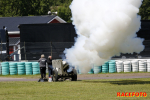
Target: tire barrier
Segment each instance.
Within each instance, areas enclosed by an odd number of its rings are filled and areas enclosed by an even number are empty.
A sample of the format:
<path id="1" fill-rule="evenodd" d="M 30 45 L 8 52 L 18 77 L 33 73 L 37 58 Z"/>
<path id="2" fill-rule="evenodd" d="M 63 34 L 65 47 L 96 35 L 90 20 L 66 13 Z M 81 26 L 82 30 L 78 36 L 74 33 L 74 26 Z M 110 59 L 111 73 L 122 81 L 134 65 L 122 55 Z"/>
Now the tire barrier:
<path id="1" fill-rule="evenodd" d="M 32 66 L 33 70 L 32 68 L 33 72 L 33 76 L 34 75 L 40 74 L 40 70 L 39 63 L 37 62 L 32 62 Z"/>
<path id="2" fill-rule="evenodd" d="M 129 61 L 125 61 L 123 62 L 124 66 L 124 72 L 131 72 L 131 62 Z"/>
<path id="3" fill-rule="evenodd" d="M 3 62 L 1 63 L 2 69 L 2 75 L 9 75 L 9 63 L 7 62 Z"/>
<path id="4" fill-rule="evenodd" d="M 2 71 L 1 62 L 0 65 L 0 75 L 2 75 Z"/>
<path id="5" fill-rule="evenodd" d="M 25 62 L 25 67 L 26 75 L 32 75 L 33 71 L 32 73 L 32 63 L 30 62 Z"/>
<path id="6" fill-rule="evenodd" d="M 139 61 L 139 72 L 146 72 L 146 61 Z"/>
<path id="7" fill-rule="evenodd" d="M 18 64 L 17 62 L 18 74 L 19 75 L 24 75 L 25 73 L 25 63 L 23 62 L 19 62 Z"/>
<path id="8" fill-rule="evenodd" d="M 92 68 L 88 73 L 89 74 L 93 74 L 94 72 Z"/>
<path id="9" fill-rule="evenodd" d="M 97 74 L 102 72 L 102 67 L 100 66 L 94 66 L 94 74 Z"/>
<path id="10" fill-rule="evenodd" d="M 109 67 L 108 65 L 110 64 L 107 62 L 106 63 L 102 65 L 102 73 L 108 73 Z"/>
<path id="11" fill-rule="evenodd" d="M 142 72 L 150 72 L 150 60 L 144 61 L 145 60 L 137 61 L 139 60 L 125 61 L 119 61 L 111 60 L 105 63 L 101 66 L 93 66 L 95 67 L 88 72 L 90 74 L 97 74 L 103 72 L 101 73 L 106 73 L 110 72 L 108 73 L 123 72 L 139 72 L 137 71 Z M 0 63 L 0 75 L 18 75 L 16 74 L 21 75 L 25 75 L 23 74 L 29 75 L 33 75 L 40 74 L 40 70 L 39 63 L 37 62 L 4 62 Z M 78 74 L 81 74 L 81 71 L 78 67 L 77 73 L 78 71 Z"/>
<path id="12" fill-rule="evenodd" d="M 147 60 L 147 72 L 150 72 L 150 60 Z"/>
<path id="13" fill-rule="evenodd" d="M 79 67 L 77 66 L 76 68 L 77 74 L 81 74 L 81 71 Z"/>
<path id="14" fill-rule="evenodd" d="M 132 66 L 132 72 L 138 72 L 139 70 L 139 62 L 137 60 L 133 60 L 132 62 L 131 60 Z"/>
<path id="15" fill-rule="evenodd" d="M 114 60 L 110 60 L 109 63 L 109 73 L 115 73 L 116 71 L 116 61 Z"/>
<path id="16" fill-rule="evenodd" d="M 17 70 L 17 63 L 12 62 L 10 63 L 9 64 L 10 75 L 17 75 L 18 71 Z"/>
<path id="17" fill-rule="evenodd" d="M 81 74 L 81 69 L 79 68 L 78 70 L 78 74 Z"/>
<path id="18" fill-rule="evenodd" d="M 118 61 L 117 60 L 116 65 L 117 72 L 123 72 L 124 71 L 123 62 L 124 61 Z"/>

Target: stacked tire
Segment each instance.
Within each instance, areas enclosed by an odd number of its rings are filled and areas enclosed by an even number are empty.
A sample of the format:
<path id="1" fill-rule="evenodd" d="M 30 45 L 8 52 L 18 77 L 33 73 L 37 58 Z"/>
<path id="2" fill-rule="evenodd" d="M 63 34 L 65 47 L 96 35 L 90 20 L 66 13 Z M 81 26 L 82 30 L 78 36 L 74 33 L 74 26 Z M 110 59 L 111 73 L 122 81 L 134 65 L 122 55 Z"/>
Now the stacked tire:
<path id="1" fill-rule="evenodd" d="M 109 67 L 108 68 L 109 63 L 107 61 L 106 63 L 102 65 L 102 73 L 108 73 Z"/>
<path id="2" fill-rule="evenodd" d="M 9 63 L 10 75 L 17 75 L 17 63 L 11 62 Z"/>
<path id="3" fill-rule="evenodd" d="M 19 62 L 18 64 L 17 62 L 18 74 L 19 75 L 24 75 L 25 73 L 25 63 L 23 62 Z"/>
<path id="4" fill-rule="evenodd" d="M 94 74 L 98 74 L 98 73 L 102 72 L 102 67 L 100 66 L 94 66 Z"/>
<path id="5" fill-rule="evenodd" d="M 77 74 L 81 74 L 81 72 L 78 66 L 76 68 Z"/>
<path id="6" fill-rule="evenodd" d="M 150 72 L 150 60 L 147 60 L 147 72 Z"/>
<path id="7" fill-rule="evenodd" d="M 32 75 L 32 63 L 30 62 L 25 62 L 25 65 L 26 75 Z"/>
<path id="8" fill-rule="evenodd" d="M 94 72 L 92 68 L 88 73 L 89 74 L 93 74 Z"/>
<path id="9" fill-rule="evenodd" d="M 9 75 L 9 63 L 7 62 L 3 62 L 1 63 L 2 69 L 2 75 Z"/>
<path id="10" fill-rule="evenodd" d="M 123 61 L 117 61 L 116 64 L 116 68 L 118 73 L 121 72 L 125 71 L 124 70 L 123 63 Z"/>
<path id="11" fill-rule="evenodd" d="M 39 63 L 37 62 L 33 62 L 32 65 L 33 71 L 33 75 L 35 75 L 40 74 L 40 70 Z"/>
<path id="12" fill-rule="evenodd" d="M 131 72 L 131 62 L 129 61 L 125 61 L 123 62 L 124 66 L 124 72 Z"/>
<path id="13" fill-rule="evenodd" d="M 139 72 L 146 72 L 146 61 L 141 61 L 143 60 L 139 61 Z"/>
<path id="14" fill-rule="evenodd" d="M 78 74 L 82 74 L 81 71 L 80 67 L 78 70 Z"/>
<path id="15" fill-rule="evenodd" d="M 2 70 L 1 63 L 0 64 L 0 76 L 2 74 Z"/>
<path id="16" fill-rule="evenodd" d="M 116 71 L 116 61 L 114 60 L 110 60 L 109 63 L 109 73 L 115 73 Z"/>
<path id="17" fill-rule="evenodd" d="M 138 72 L 139 70 L 138 63 L 140 63 L 136 60 L 131 61 L 132 63 L 132 72 Z"/>

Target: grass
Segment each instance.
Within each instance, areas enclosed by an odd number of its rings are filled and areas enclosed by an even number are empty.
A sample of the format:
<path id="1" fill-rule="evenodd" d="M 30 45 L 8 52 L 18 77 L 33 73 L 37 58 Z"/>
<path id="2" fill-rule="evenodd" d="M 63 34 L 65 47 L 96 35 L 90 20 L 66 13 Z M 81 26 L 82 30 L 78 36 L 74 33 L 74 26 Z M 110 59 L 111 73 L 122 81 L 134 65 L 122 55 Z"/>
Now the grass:
<path id="1" fill-rule="evenodd" d="M 46 82 L 30 82 L 32 81 L 26 82 L 0 82 L 0 100 L 119 100 L 121 99 L 126 100 L 130 99 L 135 100 L 143 100 L 145 99 L 150 100 L 150 79 L 148 78 L 143 78 L 141 79 L 113 79 L 105 80 L 107 79 L 99 80 L 85 80 L 73 82 L 68 81 L 62 82 L 50 82 L 52 83 Z M 147 97 L 133 97 L 129 98 L 125 97 L 117 97 L 117 92 L 145 92 L 147 93 Z"/>

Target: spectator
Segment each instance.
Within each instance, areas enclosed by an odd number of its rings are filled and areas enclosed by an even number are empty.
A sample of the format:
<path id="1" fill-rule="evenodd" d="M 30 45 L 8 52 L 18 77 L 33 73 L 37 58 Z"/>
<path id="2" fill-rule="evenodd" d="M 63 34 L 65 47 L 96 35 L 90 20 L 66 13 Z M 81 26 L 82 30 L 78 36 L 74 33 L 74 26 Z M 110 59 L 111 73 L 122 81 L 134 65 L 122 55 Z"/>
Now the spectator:
<path id="1" fill-rule="evenodd" d="M 49 77 L 51 77 L 53 69 L 52 64 L 52 56 L 49 56 L 47 62 L 48 63 L 48 67 Z"/>
<path id="2" fill-rule="evenodd" d="M 42 54 L 40 59 L 37 61 L 40 62 L 40 67 L 41 79 L 46 78 L 46 63 L 47 61 L 44 55 L 45 54 Z"/>

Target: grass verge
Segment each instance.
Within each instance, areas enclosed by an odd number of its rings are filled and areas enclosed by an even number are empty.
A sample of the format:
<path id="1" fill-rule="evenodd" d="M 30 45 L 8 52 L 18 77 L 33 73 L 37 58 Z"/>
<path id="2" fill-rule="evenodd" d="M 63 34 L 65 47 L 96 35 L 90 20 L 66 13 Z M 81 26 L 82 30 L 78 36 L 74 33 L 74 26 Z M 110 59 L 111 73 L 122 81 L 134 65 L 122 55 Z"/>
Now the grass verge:
<path id="1" fill-rule="evenodd" d="M 145 99 L 150 100 L 150 79 L 148 78 L 143 78 L 141 79 L 113 79 L 105 80 L 107 79 L 99 80 L 87 80 L 72 82 L 68 81 L 62 82 L 50 82 L 52 83 L 46 82 L 0 82 L 0 100 L 121 100 L 119 99 L 128 100 L 130 99 L 135 100 L 143 100 Z M 117 92 L 145 92 L 147 93 L 147 97 L 130 97 L 132 98 L 126 97 L 117 97 Z"/>

